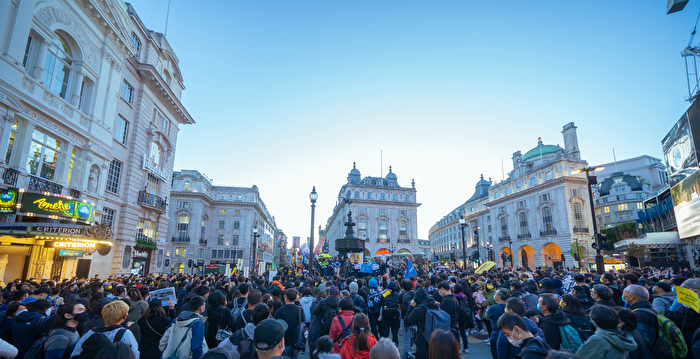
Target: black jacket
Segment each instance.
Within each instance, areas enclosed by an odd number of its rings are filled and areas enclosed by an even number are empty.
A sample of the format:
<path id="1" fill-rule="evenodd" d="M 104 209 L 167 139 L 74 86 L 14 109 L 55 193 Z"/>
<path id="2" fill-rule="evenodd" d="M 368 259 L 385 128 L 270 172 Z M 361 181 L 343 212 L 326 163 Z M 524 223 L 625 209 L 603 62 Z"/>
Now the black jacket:
<path id="1" fill-rule="evenodd" d="M 316 314 L 321 325 L 320 328 L 321 328 L 320 333 L 322 335 L 328 335 L 330 330 L 331 323 L 323 323 L 323 319 L 332 311 L 335 311 L 336 315 L 339 311 L 339 298 L 336 296 L 329 296 L 324 298 L 314 310 L 314 314 Z"/>
<path id="2" fill-rule="evenodd" d="M 568 318 L 561 310 L 557 310 L 554 314 L 547 316 L 543 316 L 539 327 L 543 330 L 547 344 L 552 348 L 556 350 L 559 350 L 561 343 L 561 336 L 559 327 L 571 323 L 571 322 Z"/>
<path id="3" fill-rule="evenodd" d="M 275 311 L 274 316 L 275 319 L 282 319 L 287 323 L 288 327 L 285 333 L 284 338 L 285 342 L 285 346 L 291 346 L 296 343 L 299 331 L 300 319 L 302 315 L 302 309 L 298 306 L 294 304 L 286 304 L 281 307 Z"/>
<path id="4" fill-rule="evenodd" d="M 425 319 L 428 309 L 438 309 L 438 304 L 429 297 L 429 299 L 421 304 L 416 306 L 405 318 L 404 323 L 407 326 L 416 325 L 418 329 L 415 337 L 416 351 L 415 359 L 427 359 L 429 352 L 429 343 L 424 339 L 425 325 Z"/>
<path id="5" fill-rule="evenodd" d="M 458 302 L 453 293 L 443 297 L 440 303 L 440 308 L 446 312 L 450 315 L 451 325 L 452 328 L 458 328 L 458 323 L 460 307 Z"/>
<path id="6" fill-rule="evenodd" d="M 250 309 L 245 309 L 240 312 L 241 313 L 235 317 L 237 318 L 233 318 L 234 324 L 234 328 L 232 328 L 232 331 L 236 331 L 241 329 L 245 327 L 246 324 L 252 322 L 252 310 Z"/>
<path id="7" fill-rule="evenodd" d="M 207 306 L 206 312 L 207 320 L 206 324 L 208 329 L 205 332 L 205 339 L 209 348 L 213 348 L 217 346 L 219 342 L 216 338 L 216 335 L 219 329 L 225 329 L 233 332 L 235 325 L 233 318 L 229 309 L 225 305 L 215 307 Z"/>
<path id="8" fill-rule="evenodd" d="M 516 357 L 522 359 L 541 359 L 546 357 L 548 352 L 550 348 L 545 341 L 543 341 L 539 336 L 535 336 L 527 339 L 522 342 L 520 353 L 518 353 Z"/>
<path id="9" fill-rule="evenodd" d="M 147 358 L 160 358 L 161 354 L 159 347 L 159 341 L 167 329 L 171 321 L 165 316 L 152 316 L 149 318 L 142 318 L 137 321 L 141 336 L 139 343 L 139 347 L 140 357 Z"/>

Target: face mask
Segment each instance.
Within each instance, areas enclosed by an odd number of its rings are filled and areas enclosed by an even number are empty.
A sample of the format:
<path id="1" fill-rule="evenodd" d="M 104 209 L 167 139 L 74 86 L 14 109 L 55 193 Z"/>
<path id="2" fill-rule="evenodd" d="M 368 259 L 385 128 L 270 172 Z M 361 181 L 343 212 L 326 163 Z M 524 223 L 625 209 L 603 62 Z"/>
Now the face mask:
<path id="1" fill-rule="evenodd" d="M 490 290 L 491 290 L 495 287 L 494 286 L 489 284 L 488 286 L 487 284 L 487 289 Z"/>
<path id="2" fill-rule="evenodd" d="M 50 316 L 51 312 L 51 308 L 47 308 L 49 309 L 46 309 L 45 314 L 46 316 Z"/>
<path id="3" fill-rule="evenodd" d="M 73 317 L 74 320 L 78 322 L 83 322 L 87 320 L 88 319 L 88 315 L 87 312 L 84 312 L 76 314 Z"/>
<path id="4" fill-rule="evenodd" d="M 540 305 L 538 302 L 537 306 L 537 310 L 540 312 L 542 312 L 541 307 L 540 309 Z"/>
<path id="5" fill-rule="evenodd" d="M 522 340 L 517 340 L 512 338 L 508 336 L 507 335 L 507 340 L 508 340 L 510 344 L 516 347 L 520 347 L 522 343 Z"/>
<path id="6" fill-rule="evenodd" d="M 595 327 L 597 327 L 595 323 L 592 319 L 589 319 L 591 324 Z"/>

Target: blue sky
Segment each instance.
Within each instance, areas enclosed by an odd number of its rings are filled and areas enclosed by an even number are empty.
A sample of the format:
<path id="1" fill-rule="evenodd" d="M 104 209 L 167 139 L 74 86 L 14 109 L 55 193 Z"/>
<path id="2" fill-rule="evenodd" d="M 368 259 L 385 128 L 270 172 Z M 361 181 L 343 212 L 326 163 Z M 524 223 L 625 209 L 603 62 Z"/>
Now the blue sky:
<path id="1" fill-rule="evenodd" d="M 560 128 L 571 120 L 577 124 L 582 157 L 592 164 L 611 162 L 613 147 L 619 159 L 645 154 L 662 157 L 660 141 L 688 106 L 684 63 L 679 53 L 687 44 L 700 5 L 700 1 L 692 0 L 683 12 L 665 15 L 666 0 L 590 1 L 195 1 L 172 0 L 167 36 L 178 57 L 186 88 L 182 101 L 198 123 L 180 128 L 174 169 L 199 169 L 220 185 L 258 185 L 266 205 L 288 236 L 308 237 L 310 215 L 308 194 L 314 184 L 319 194 L 316 224 L 325 224 L 354 160 L 363 176 L 380 174 L 380 149 L 384 154 L 384 175 L 391 164 L 401 186 L 408 186 L 414 177 L 419 198 L 418 238 L 427 238 L 430 226 L 472 194 L 480 174 L 501 180 L 503 162 L 506 174 L 512 167 L 512 152 L 532 149 L 541 135 L 544 143 L 564 145 Z M 163 32 L 168 0 L 140 0 L 132 2 L 147 27 Z"/>

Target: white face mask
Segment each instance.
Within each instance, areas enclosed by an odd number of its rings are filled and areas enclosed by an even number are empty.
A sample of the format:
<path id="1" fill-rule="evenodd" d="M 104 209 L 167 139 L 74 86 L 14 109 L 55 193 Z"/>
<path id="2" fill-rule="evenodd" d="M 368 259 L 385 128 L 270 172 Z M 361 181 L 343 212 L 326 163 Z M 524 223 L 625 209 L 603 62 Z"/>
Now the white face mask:
<path id="1" fill-rule="evenodd" d="M 513 337 L 507 336 L 507 339 L 511 345 L 518 347 L 520 347 L 522 343 L 522 340 L 518 340 L 511 338 Z"/>

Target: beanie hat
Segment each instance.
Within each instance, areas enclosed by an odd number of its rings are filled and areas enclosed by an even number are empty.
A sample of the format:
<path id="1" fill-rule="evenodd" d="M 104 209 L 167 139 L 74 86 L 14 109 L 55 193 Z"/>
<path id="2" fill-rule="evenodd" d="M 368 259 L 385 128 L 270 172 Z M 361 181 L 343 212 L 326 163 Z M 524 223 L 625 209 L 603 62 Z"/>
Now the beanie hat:
<path id="1" fill-rule="evenodd" d="M 356 282 L 351 282 L 349 285 L 349 290 L 351 294 L 354 293 L 356 294 L 358 291 L 358 286 Z"/>
<path id="2" fill-rule="evenodd" d="M 368 282 L 368 286 L 371 288 L 377 288 L 378 286 L 378 282 L 376 278 L 371 278 Z"/>

